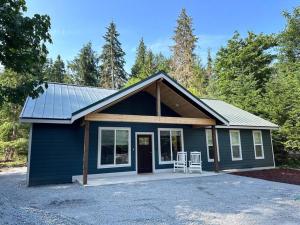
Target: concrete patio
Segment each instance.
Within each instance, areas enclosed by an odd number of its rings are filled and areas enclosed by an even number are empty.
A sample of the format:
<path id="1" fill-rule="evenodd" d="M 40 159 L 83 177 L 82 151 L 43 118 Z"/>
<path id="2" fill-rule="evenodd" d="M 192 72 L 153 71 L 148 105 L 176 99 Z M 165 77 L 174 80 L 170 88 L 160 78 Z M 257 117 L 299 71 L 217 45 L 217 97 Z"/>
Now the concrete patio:
<path id="1" fill-rule="evenodd" d="M 189 178 L 200 177 L 213 176 L 221 174 L 221 173 L 210 172 L 208 171 L 204 171 L 201 173 L 197 172 L 191 173 L 176 172 L 176 173 L 170 171 L 166 172 L 157 173 L 137 174 L 125 175 L 111 176 L 103 174 L 96 176 L 92 175 L 88 177 L 88 184 L 84 186 L 99 186 L 103 185 L 122 184 L 139 182 L 143 182 L 159 180 L 169 180 L 176 179 Z M 78 183 L 82 185 L 83 184 L 82 180 L 82 176 L 75 176 L 77 177 L 73 177 L 73 181 Z"/>

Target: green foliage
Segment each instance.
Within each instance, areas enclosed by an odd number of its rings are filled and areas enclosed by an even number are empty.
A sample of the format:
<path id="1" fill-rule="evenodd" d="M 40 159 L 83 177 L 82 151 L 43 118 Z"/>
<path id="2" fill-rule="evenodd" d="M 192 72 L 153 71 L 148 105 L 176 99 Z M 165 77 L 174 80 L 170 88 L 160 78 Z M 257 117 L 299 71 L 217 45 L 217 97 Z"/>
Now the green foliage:
<path id="1" fill-rule="evenodd" d="M 118 40 L 119 34 L 116 29 L 115 23 L 111 22 L 104 37 L 105 43 L 103 47 L 102 52 L 100 56 L 101 63 L 100 67 L 101 87 L 108 88 L 117 89 L 123 86 L 127 79 L 127 75 L 124 69 L 125 60 L 124 59 L 125 54 L 122 49 L 120 41 Z"/>
<path id="2" fill-rule="evenodd" d="M 194 30 L 192 26 L 192 18 L 188 16 L 185 9 L 182 9 L 181 13 L 177 21 L 177 24 L 173 38 L 175 44 L 171 48 L 172 52 L 171 63 L 171 75 L 180 83 L 185 87 L 189 87 L 193 81 L 195 75 L 194 73 L 194 69 L 196 57 L 194 51 L 196 47 L 197 37 L 193 33 Z"/>
<path id="3" fill-rule="evenodd" d="M 26 76 L 27 79 L 12 88 L 0 85 L 0 103 L 6 100 L 15 102 L 20 101 L 19 92 L 25 92 L 27 96 L 28 94 L 33 97 L 37 97 L 39 93 L 44 90 L 41 88 L 36 88 L 43 83 L 43 79 L 41 71 L 42 67 L 46 60 L 47 51 L 45 43 L 51 41 L 49 30 L 50 28 L 50 20 L 49 16 L 36 14 L 32 17 L 24 16 L 24 12 L 27 11 L 25 0 L 2 0 L 0 8 L 0 63 L 7 69 L 13 70 L 19 74 L 19 76 Z"/>
<path id="4" fill-rule="evenodd" d="M 286 20 L 286 25 L 284 31 L 279 35 L 280 47 L 280 59 L 286 62 L 292 63 L 296 62 L 300 60 L 300 6 L 299 6 L 294 9 L 292 13 L 286 12 L 283 13 L 284 16 Z"/>
<path id="5" fill-rule="evenodd" d="M 253 76 L 257 83 L 257 88 L 263 88 L 265 83 L 267 82 L 270 77 L 272 73 L 272 69 L 271 64 L 275 58 L 275 54 L 272 54 L 272 50 L 277 44 L 276 38 L 272 35 L 256 34 L 249 32 L 247 38 L 242 38 L 239 33 L 235 32 L 234 36 L 229 40 L 226 47 L 223 47 L 218 51 L 215 62 L 215 71 L 218 77 L 223 80 L 233 80 L 240 76 L 248 75 Z"/>
<path id="6" fill-rule="evenodd" d="M 68 65 L 71 71 L 71 75 L 76 83 L 81 85 L 94 86 L 98 86 L 99 84 L 98 62 L 98 59 L 95 52 L 92 48 L 92 44 L 90 42 L 83 46 L 83 47 L 77 57 L 71 62 Z"/>
<path id="7" fill-rule="evenodd" d="M 144 42 L 142 37 L 142 39 L 141 39 L 137 50 L 135 62 L 133 66 L 132 67 L 131 72 L 131 76 L 133 77 L 137 77 L 141 72 L 141 70 L 145 64 L 146 56 L 146 52 L 147 50 Z"/>

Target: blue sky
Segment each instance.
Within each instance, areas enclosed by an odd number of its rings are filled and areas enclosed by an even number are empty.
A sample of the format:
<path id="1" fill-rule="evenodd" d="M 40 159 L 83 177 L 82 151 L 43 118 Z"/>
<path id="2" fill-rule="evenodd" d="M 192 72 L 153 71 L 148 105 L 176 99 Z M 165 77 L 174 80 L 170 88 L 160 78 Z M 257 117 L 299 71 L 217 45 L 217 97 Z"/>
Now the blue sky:
<path id="1" fill-rule="evenodd" d="M 125 69 L 129 72 L 131 67 L 134 62 L 136 48 L 141 37 L 143 37 L 147 46 L 157 53 L 161 52 L 167 56 L 171 55 L 170 54 L 169 46 L 173 44 L 171 39 L 176 24 L 176 20 L 182 8 L 186 8 L 187 12 L 193 19 L 195 31 L 194 32 L 199 38 L 196 52 L 201 58 L 204 64 L 206 61 L 207 49 L 211 47 L 213 56 L 221 46 L 226 44 L 226 41 L 232 36 L 234 31 L 238 31 L 244 36 L 248 31 L 270 33 L 276 33 L 283 29 L 285 21 L 281 15 L 282 10 L 291 10 L 300 2 L 293 0 L 223 0 L 201 0 L 118 0 L 51 0 L 47 1 L 35 0 L 27 0 L 28 14 L 33 15 L 34 13 L 47 14 L 51 17 L 51 32 L 53 43 L 48 46 L 49 53 L 49 57 L 55 58 L 59 53 L 65 61 L 70 61 L 77 55 L 81 47 L 86 43 L 91 41 L 96 52 L 100 54 L 103 43 L 103 37 L 107 26 L 112 20 L 117 24 L 117 28 L 120 34 L 120 40 L 125 53 L 126 64 Z"/>

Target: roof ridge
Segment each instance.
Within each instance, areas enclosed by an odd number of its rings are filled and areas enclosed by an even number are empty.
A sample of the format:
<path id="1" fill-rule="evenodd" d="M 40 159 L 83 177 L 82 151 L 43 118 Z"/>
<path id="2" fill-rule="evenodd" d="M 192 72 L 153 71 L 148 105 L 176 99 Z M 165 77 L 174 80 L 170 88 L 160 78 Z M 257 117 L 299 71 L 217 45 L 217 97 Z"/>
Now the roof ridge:
<path id="1" fill-rule="evenodd" d="M 99 87 L 93 86 L 89 86 L 77 84 L 59 83 L 61 82 L 46 82 L 49 84 L 56 84 L 70 86 L 81 87 L 94 88 L 104 90 L 114 91 L 118 91 L 121 89 L 112 89 Z"/>

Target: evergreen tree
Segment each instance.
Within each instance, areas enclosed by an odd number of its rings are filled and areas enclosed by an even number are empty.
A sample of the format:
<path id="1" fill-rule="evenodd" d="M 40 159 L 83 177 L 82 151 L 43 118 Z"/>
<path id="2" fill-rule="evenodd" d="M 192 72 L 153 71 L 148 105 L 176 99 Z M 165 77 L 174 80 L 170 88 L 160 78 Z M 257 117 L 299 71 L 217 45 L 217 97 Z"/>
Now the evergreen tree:
<path id="1" fill-rule="evenodd" d="M 92 44 L 90 42 L 84 46 L 83 47 L 78 55 L 68 66 L 69 67 L 71 71 L 71 75 L 73 76 L 74 80 L 77 84 L 92 86 L 98 86 L 99 82 L 98 65 L 98 59 L 95 52 L 92 48 Z"/>
<path id="2" fill-rule="evenodd" d="M 125 60 L 124 59 L 125 54 L 121 47 L 120 41 L 118 40 L 119 34 L 116 29 L 115 23 L 111 22 L 109 26 L 105 35 L 104 34 L 105 43 L 103 47 L 102 53 L 100 57 L 101 63 L 100 70 L 101 82 L 101 86 L 105 88 L 119 89 L 123 86 L 127 79 L 127 75 L 124 69 Z"/>
<path id="3" fill-rule="evenodd" d="M 207 60 L 206 71 L 205 76 L 207 82 L 212 76 L 213 72 L 213 61 L 211 55 L 211 50 L 209 47 L 207 54 Z"/>
<path id="4" fill-rule="evenodd" d="M 140 41 L 137 51 L 136 56 L 135 62 L 131 70 L 131 76 L 133 77 L 137 77 L 138 74 L 140 74 L 141 70 L 145 63 L 146 55 L 146 47 L 144 43 L 143 38 Z"/>
<path id="5" fill-rule="evenodd" d="M 49 77 L 49 81 L 61 83 L 63 83 L 65 79 L 66 74 L 65 65 L 59 54 L 54 62 L 52 66 L 51 72 L 51 76 Z"/>
<path id="6" fill-rule="evenodd" d="M 280 49 L 280 59 L 283 61 L 290 63 L 299 62 L 300 60 L 300 6 L 299 6 L 294 9 L 292 13 L 286 12 L 283 13 L 284 16 L 287 22 L 284 31 L 279 35 Z"/>
<path id="7" fill-rule="evenodd" d="M 174 46 L 171 47 L 172 54 L 171 63 L 171 75 L 179 82 L 186 87 L 189 87 L 193 79 L 194 73 L 195 60 L 195 56 L 194 51 L 196 47 L 197 37 L 193 33 L 194 29 L 192 27 L 192 18 L 187 15 L 185 9 L 182 9 L 181 13 L 177 21 L 177 26 L 175 30 L 175 35 L 172 37 L 175 42 Z"/>

